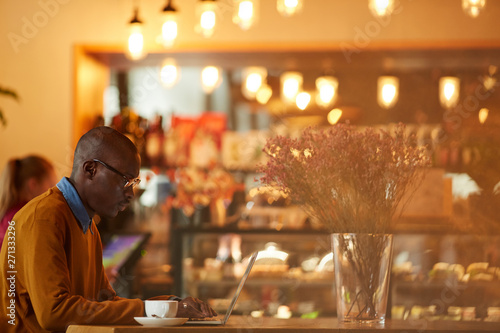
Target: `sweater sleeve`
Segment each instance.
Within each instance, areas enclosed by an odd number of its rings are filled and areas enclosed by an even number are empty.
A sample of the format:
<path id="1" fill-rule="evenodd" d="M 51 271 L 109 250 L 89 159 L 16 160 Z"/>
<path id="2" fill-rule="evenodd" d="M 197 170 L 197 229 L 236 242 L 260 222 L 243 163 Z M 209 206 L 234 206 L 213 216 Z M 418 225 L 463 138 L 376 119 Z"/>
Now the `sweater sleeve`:
<path id="1" fill-rule="evenodd" d="M 23 244 L 25 258 L 33 258 L 32 262 L 25 261 L 23 267 L 26 279 L 26 288 L 40 327 L 50 331 L 64 331 L 69 324 L 134 324 L 133 316 L 142 316 L 144 312 L 144 306 L 141 299 L 121 299 L 114 297 L 108 301 L 89 300 L 71 290 L 71 280 L 70 271 L 67 265 L 65 246 L 69 245 L 65 242 L 66 232 L 64 225 L 55 221 L 36 221 L 24 235 Z M 110 288 L 108 279 L 104 276 L 104 283 Z M 90 285 L 99 281 L 88 281 Z"/>

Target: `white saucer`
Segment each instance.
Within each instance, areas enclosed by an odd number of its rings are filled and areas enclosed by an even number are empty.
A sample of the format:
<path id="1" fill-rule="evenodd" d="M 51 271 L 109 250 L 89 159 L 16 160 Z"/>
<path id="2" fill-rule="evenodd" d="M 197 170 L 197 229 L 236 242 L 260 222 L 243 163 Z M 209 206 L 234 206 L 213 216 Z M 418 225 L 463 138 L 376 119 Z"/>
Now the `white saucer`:
<path id="1" fill-rule="evenodd" d="M 145 326 L 153 326 L 157 327 L 168 326 L 174 326 L 183 325 L 190 318 L 163 318 L 141 317 L 134 317 L 134 319 L 142 325 Z"/>

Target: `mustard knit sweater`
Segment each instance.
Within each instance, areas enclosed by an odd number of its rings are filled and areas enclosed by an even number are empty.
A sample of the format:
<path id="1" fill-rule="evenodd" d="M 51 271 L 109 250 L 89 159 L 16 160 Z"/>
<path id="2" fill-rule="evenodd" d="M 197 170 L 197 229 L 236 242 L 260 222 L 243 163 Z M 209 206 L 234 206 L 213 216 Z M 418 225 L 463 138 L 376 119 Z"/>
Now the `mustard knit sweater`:
<path id="1" fill-rule="evenodd" d="M 104 271 L 102 264 L 102 247 L 99 233 L 94 222 L 85 235 L 58 187 L 54 187 L 42 195 L 29 202 L 13 218 L 14 222 L 7 231 L 0 254 L 0 276 L 1 280 L 0 303 L 0 332 L 30 332 L 63 331 L 71 324 L 134 324 L 133 316 L 143 316 L 144 306 L 141 299 L 125 299 L 118 297 L 110 285 Z"/>

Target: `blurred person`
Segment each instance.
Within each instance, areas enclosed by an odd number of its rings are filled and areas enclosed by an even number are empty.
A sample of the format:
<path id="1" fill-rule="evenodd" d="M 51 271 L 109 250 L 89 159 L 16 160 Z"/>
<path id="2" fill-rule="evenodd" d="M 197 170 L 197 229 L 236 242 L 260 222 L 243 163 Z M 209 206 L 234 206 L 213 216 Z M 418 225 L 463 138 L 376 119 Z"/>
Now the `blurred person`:
<path id="1" fill-rule="evenodd" d="M 8 225 L 15 213 L 24 206 L 27 202 L 46 191 L 57 183 L 56 173 L 52 164 L 46 159 L 40 156 L 34 155 L 30 155 L 23 158 L 17 159 L 12 159 L 8 161 L 0 177 L 0 249 L 2 244 Z"/>
<path id="2" fill-rule="evenodd" d="M 15 239 L 5 238 L 0 254 L 0 279 L 8 282 L 0 291 L 0 332 L 30 332 L 63 331 L 71 324 L 101 325 L 134 324 L 134 317 L 144 316 L 144 302 L 139 299 L 129 299 L 118 297 L 112 288 L 103 268 L 101 239 L 94 220 L 95 215 L 111 219 L 125 209 L 134 197 L 134 188 L 139 182 L 140 157 L 136 147 L 130 140 L 117 131 L 108 127 L 97 127 L 84 134 L 80 139 L 75 150 L 72 171 L 69 178 L 62 178 L 57 185 L 28 203 L 14 216 L 13 223 L 8 227 L 15 231 Z M 180 302 L 177 316 L 192 318 L 212 317 L 217 314 L 203 301 L 190 297 L 182 299 L 166 294 L 153 299 L 173 299 Z"/>

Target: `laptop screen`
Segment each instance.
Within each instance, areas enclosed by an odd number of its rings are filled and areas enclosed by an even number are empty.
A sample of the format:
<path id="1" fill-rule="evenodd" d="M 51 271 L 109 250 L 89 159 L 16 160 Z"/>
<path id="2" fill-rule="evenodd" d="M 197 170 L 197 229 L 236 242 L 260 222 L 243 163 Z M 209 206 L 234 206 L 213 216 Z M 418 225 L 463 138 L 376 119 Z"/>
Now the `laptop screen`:
<path id="1" fill-rule="evenodd" d="M 244 274 L 241 279 L 234 295 L 229 307 L 223 320 L 222 321 L 223 326 L 226 323 L 230 316 L 236 304 L 238 298 L 248 277 L 253 266 L 257 258 L 258 252 L 254 252 L 250 258 L 246 269 Z"/>
<path id="2" fill-rule="evenodd" d="M 247 279 L 254 264 L 257 258 L 259 252 L 254 252 L 249 259 L 247 267 L 240 281 L 236 290 L 229 306 L 223 319 L 224 320 L 211 320 L 214 318 L 207 318 L 197 319 L 193 318 L 186 322 L 186 324 L 191 325 L 225 325 L 229 318 L 235 306 L 239 296 Z"/>

